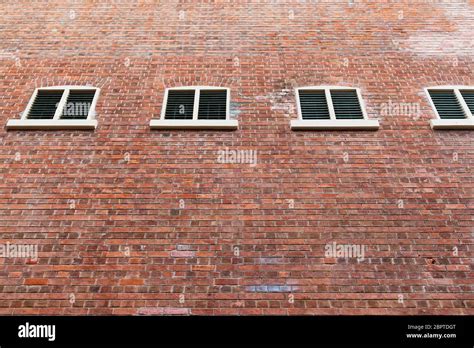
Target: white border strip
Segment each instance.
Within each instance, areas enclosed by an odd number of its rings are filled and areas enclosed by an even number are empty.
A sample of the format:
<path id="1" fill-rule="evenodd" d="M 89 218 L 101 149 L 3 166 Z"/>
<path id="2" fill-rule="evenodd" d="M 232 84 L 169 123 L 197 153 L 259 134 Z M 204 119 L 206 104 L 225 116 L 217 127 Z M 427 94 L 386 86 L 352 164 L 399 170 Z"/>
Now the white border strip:
<path id="1" fill-rule="evenodd" d="M 291 120 L 290 124 L 291 130 L 370 130 L 374 131 L 379 129 L 379 120 L 362 120 L 358 119 L 356 120 Z"/>
<path id="2" fill-rule="evenodd" d="M 150 122 L 150 128 L 153 129 L 213 129 L 230 130 L 234 130 L 238 128 L 238 120 L 172 120 L 152 119 Z"/>
<path id="3" fill-rule="evenodd" d="M 69 129 L 88 130 L 92 130 L 96 128 L 98 124 L 97 120 L 56 120 L 50 119 L 46 120 L 38 119 L 29 119 L 21 120 L 8 120 L 6 127 L 8 131 L 9 130 L 46 130 Z"/>

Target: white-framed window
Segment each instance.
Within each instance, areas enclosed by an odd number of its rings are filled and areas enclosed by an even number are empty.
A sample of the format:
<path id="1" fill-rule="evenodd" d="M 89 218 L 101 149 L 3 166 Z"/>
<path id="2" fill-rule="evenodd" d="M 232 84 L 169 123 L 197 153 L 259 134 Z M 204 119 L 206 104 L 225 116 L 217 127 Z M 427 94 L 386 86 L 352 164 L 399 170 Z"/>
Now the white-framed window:
<path id="1" fill-rule="evenodd" d="M 290 126 L 292 130 L 329 130 L 333 129 L 376 130 L 379 128 L 378 120 L 374 120 L 368 119 L 361 93 L 359 88 L 355 88 L 342 86 L 311 86 L 309 87 L 299 87 L 295 89 L 298 115 L 298 120 L 291 120 Z"/>
<path id="2" fill-rule="evenodd" d="M 230 89 L 225 87 L 199 86 L 191 86 L 187 87 L 181 87 L 169 88 L 165 90 L 164 98 L 160 118 L 150 120 L 150 127 L 154 129 L 237 129 L 238 125 L 237 120 L 230 120 Z"/>
<path id="3" fill-rule="evenodd" d="M 425 92 L 432 107 L 437 118 L 430 121 L 432 129 L 474 129 L 474 86 L 436 86 L 425 88 Z"/>
<path id="4" fill-rule="evenodd" d="M 99 88 L 88 86 L 56 86 L 52 87 L 46 87 L 36 88 L 26 107 L 19 120 L 12 119 L 7 122 L 7 129 L 92 129 L 96 128 L 97 124 L 95 117 L 95 108 L 100 92 Z"/>

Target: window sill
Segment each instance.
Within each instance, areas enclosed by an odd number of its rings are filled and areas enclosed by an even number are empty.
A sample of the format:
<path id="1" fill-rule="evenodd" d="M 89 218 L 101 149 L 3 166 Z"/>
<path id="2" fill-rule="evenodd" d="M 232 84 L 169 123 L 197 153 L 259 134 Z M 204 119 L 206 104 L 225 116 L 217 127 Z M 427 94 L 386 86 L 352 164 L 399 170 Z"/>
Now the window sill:
<path id="1" fill-rule="evenodd" d="M 153 129 L 204 129 L 227 130 L 236 130 L 238 127 L 238 120 L 172 120 L 152 119 L 150 122 L 150 128 Z"/>
<path id="2" fill-rule="evenodd" d="M 97 120 L 31 120 L 9 120 L 6 126 L 7 130 L 59 130 L 66 129 L 89 130 L 94 130 L 97 126 L 98 123 Z"/>
<path id="3" fill-rule="evenodd" d="M 448 119 L 434 119 L 430 121 L 431 128 L 437 130 L 463 129 L 465 130 L 474 129 L 474 119 L 452 119 L 454 120 Z"/>
<path id="4" fill-rule="evenodd" d="M 366 119 L 362 120 L 291 120 L 290 126 L 292 130 L 369 130 L 374 131 L 379 129 L 379 124 L 378 120 L 369 120 Z"/>

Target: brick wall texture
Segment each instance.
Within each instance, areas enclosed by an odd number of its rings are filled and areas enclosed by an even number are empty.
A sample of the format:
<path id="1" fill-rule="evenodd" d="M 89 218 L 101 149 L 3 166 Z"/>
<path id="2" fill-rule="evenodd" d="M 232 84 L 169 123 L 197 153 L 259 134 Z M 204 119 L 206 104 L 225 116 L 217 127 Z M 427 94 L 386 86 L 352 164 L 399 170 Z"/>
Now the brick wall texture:
<path id="1" fill-rule="evenodd" d="M 474 1 L 86 1 L 4 1 L 0 5 L 0 124 L 19 118 L 36 86 L 91 85 L 102 88 L 97 107 L 97 130 L 15 131 L 0 130 L 0 244 L 37 244 L 39 258 L 0 257 L 0 314 L 228 315 L 427 314 L 474 314 L 473 275 L 473 131 L 432 131 L 428 121 L 435 117 L 423 88 L 440 85 L 474 85 Z M 380 120 L 379 131 L 290 131 L 289 122 L 297 117 L 294 87 L 313 85 L 359 86 L 370 118 Z M 149 130 L 149 120 L 160 116 L 165 88 L 189 85 L 223 86 L 231 88 L 231 116 L 240 123 L 237 131 Z M 257 165 L 218 162 L 218 152 L 225 149 L 257 151 Z M 326 244 L 364 247 L 364 258 L 326 254 Z"/>

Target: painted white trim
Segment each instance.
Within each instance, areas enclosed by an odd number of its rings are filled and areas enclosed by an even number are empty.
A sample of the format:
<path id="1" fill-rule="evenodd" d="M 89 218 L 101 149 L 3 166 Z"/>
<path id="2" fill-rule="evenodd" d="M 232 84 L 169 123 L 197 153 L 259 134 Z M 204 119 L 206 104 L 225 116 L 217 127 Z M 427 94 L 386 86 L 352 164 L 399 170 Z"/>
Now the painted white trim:
<path id="1" fill-rule="evenodd" d="M 98 123 L 97 120 L 68 120 L 40 119 L 36 119 L 16 120 L 12 119 L 8 121 L 6 126 L 7 130 L 50 130 L 69 129 L 88 130 L 92 130 L 96 128 Z"/>
<path id="2" fill-rule="evenodd" d="M 168 96 L 169 88 L 165 89 L 165 91 L 162 106 L 160 117 L 161 120 L 163 120 L 165 119 Z"/>
<path id="3" fill-rule="evenodd" d="M 329 114 L 330 120 L 321 120 L 322 122 L 331 121 L 340 122 L 342 127 L 333 127 L 333 129 L 349 129 L 341 124 L 347 121 L 357 121 L 355 120 L 341 120 L 336 119 L 336 114 L 332 100 L 331 90 L 340 90 L 355 91 L 359 100 L 359 103 L 364 119 L 359 121 L 369 120 L 365 107 L 365 103 L 361 93 L 360 88 L 347 86 L 306 86 L 302 87 L 295 87 L 296 102 L 298 114 L 298 120 L 305 122 L 314 122 L 314 120 L 304 120 L 301 110 L 300 96 L 299 91 L 301 90 L 312 91 L 324 91 L 326 97 L 326 101 L 328 105 Z M 297 129 L 302 129 L 299 125 Z M 318 127 L 313 129 L 323 129 Z M 377 123 L 378 126 L 378 120 Z"/>
<path id="4" fill-rule="evenodd" d="M 96 104 L 97 104 L 101 89 L 99 88 L 95 88 L 95 94 L 89 110 L 89 114 L 88 115 L 87 120 L 95 120 L 96 118 Z"/>
<path id="5" fill-rule="evenodd" d="M 70 90 L 68 89 L 64 89 L 63 92 L 62 96 L 59 102 L 54 115 L 53 120 L 59 120 L 63 113 L 66 102 L 69 95 Z"/>
<path id="6" fill-rule="evenodd" d="M 193 109 L 193 115 L 192 119 L 195 120 L 199 119 L 198 118 L 199 107 L 200 93 L 200 89 L 196 89 L 195 91 Z"/>
<path id="7" fill-rule="evenodd" d="M 368 115 L 366 111 L 366 108 L 364 98 L 363 100 L 360 88 L 355 88 L 359 101 L 360 106 L 362 111 L 363 116 L 365 120 L 368 120 Z"/>
<path id="8" fill-rule="evenodd" d="M 469 121 L 473 121 L 474 117 L 468 106 L 465 101 L 461 94 L 461 90 L 470 90 L 474 91 L 474 86 L 466 86 L 455 85 L 451 86 L 441 86 L 425 87 L 424 91 L 430 105 L 434 112 L 436 119 L 431 119 L 430 124 L 432 129 L 472 129 Z M 440 90 L 453 91 L 459 103 L 463 110 L 465 117 L 464 119 L 442 119 L 439 114 L 429 92 L 431 90 Z"/>
<path id="9" fill-rule="evenodd" d="M 150 128 L 153 129 L 213 129 L 230 130 L 234 130 L 238 128 L 238 120 L 174 120 L 152 119 L 150 122 Z"/>
<path id="10" fill-rule="evenodd" d="M 331 121 L 332 120 L 336 120 L 335 110 L 333 105 L 331 92 L 329 88 L 325 88 L 327 89 L 324 89 L 327 105 L 329 112 Z M 303 117 L 301 112 L 301 118 L 303 121 Z"/>
<path id="11" fill-rule="evenodd" d="M 195 91 L 193 111 L 193 116 L 192 120 L 201 122 L 205 120 L 198 120 L 198 115 L 200 92 L 202 90 L 227 90 L 226 111 L 225 120 L 230 120 L 230 88 L 226 87 L 208 86 L 182 86 L 178 87 L 166 88 L 165 90 L 162 107 L 160 115 L 160 120 L 165 120 L 167 103 L 168 99 L 169 91 L 176 90 L 193 90 Z M 175 120 L 182 122 L 190 120 Z M 153 121 L 158 119 L 152 119 Z"/>
<path id="12" fill-rule="evenodd" d="M 297 110 L 298 120 L 302 120 L 301 114 L 302 116 L 301 108 L 301 104 L 300 100 L 299 89 L 297 88 L 295 88 L 295 93 L 297 104 Z"/>
<path id="13" fill-rule="evenodd" d="M 434 89 L 440 89 L 438 88 L 424 88 L 425 93 L 426 97 L 427 95 L 428 101 L 431 107 L 435 114 L 436 118 L 437 119 L 441 119 L 439 114 L 437 110 L 429 92 L 429 90 Z"/>
<path id="14" fill-rule="evenodd" d="M 430 120 L 430 124 L 432 129 L 444 130 L 455 129 L 459 130 L 462 129 L 468 130 L 470 129 L 474 129 L 474 120 L 473 118 L 467 119 L 468 118 L 464 119 L 434 119 Z"/>
<path id="15" fill-rule="evenodd" d="M 345 119 L 343 120 L 291 120 L 290 124 L 291 130 L 370 130 L 374 131 L 379 129 L 379 120 L 359 119 Z"/>
<path id="16" fill-rule="evenodd" d="M 32 96 L 31 96 L 26 108 L 23 112 L 21 116 L 22 121 L 23 120 L 28 118 L 27 117 L 28 113 L 32 106 L 34 101 L 35 100 L 38 93 L 38 89 L 37 87 L 34 91 Z"/>
<path id="17" fill-rule="evenodd" d="M 466 118 L 473 118 L 473 116 L 459 89 L 455 89 L 454 91 L 457 98 L 466 116 Z"/>
<path id="18" fill-rule="evenodd" d="M 230 120 L 230 100 L 231 96 L 230 93 L 230 88 L 226 88 L 227 91 L 226 96 L 227 97 L 226 102 L 226 120 Z"/>

